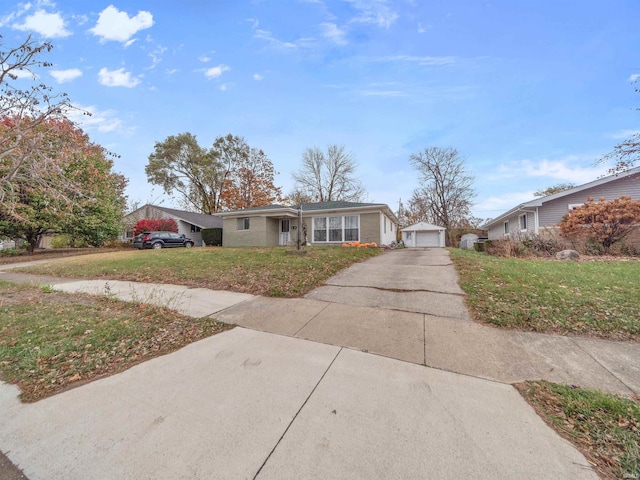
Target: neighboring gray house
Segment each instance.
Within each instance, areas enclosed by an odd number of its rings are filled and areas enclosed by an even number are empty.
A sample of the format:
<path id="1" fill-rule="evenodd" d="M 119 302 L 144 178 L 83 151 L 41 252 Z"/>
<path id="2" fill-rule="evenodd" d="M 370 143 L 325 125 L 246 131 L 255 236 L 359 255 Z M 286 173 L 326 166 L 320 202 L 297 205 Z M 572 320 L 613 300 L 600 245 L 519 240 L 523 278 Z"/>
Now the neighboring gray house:
<path id="1" fill-rule="evenodd" d="M 171 218 L 175 220 L 178 226 L 178 233 L 183 234 L 193 240 L 196 246 L 203 246 L 202 236 L 200 232 L 204 228 L 222 228 L 223 222 L 222 218 L 216 215 L 211 215 L 192 212 L 151 205 L 148 204 L 128 214 L 124 217 L 125 229 L 125 233 L 121 239 L 125 241 L 132 241 L 133 237 L 133 228 L 138 221 L 144 219 L 152 219 Z"/>
<path id="2" fill-rule="evenodd" d="M 302 221 L 300 233 L 303 243 L 306 237 L 307 243 L 313 245 L 340 245 L 346 242 L 375 243 L 379 245 L 389 244 L 396 240 L 398 220 L 386 204 L 364 203 L 335 201 L 302 204 Z M 225 212 L 219 214 L 223 219 L 223 245 L 229 247 L 252 246 L 284 246 L 296 244 L 299 230 L 298 220 L 299 206 L 270 205 L 261 207 Z"/>
<path id="3" fill-rule="evenodd" d="M 401 228 L 403 242 L 406 247 L 445 247 L 445 228 L 424 222 L 419 222 L 415 224 L 402 229 Z"/>
<path id="4" fill-rule="evenodd" d="M 566 213 L 582 205 L 591 197 L 597 202 L 601 197 L 610 201 L 626 195 L 633 200 L 640 200 L 640 166 L 626 171 L 606 177 L 545 197 L 541 197 L 519 205 L 484 224 L 482 228 L 488 230 L 488 236 L 489 240 L 510 237 L 525 236 L 529 234 L 540 234 L 546 229 L 557 227 Z"/>

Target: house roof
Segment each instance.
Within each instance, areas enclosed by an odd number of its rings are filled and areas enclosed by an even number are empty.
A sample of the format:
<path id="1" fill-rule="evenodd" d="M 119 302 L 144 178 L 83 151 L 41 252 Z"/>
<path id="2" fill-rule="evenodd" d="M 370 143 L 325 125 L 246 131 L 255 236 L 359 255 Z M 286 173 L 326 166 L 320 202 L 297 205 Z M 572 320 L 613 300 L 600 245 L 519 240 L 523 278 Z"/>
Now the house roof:
<path id="1" fill-rule="evenodd" d="M 431 224 L 424 222 L 419 222 L 412 225 L 401 229 L 401 231 L 442 231 L 446 230 L 446 228 Z"/>
<path id="2" fill-rule="evenodd" d="M 222 228 L 223 220 L 218 216 L 186 211 L 148 204 L 137 210 L 141 210 L 149 207 L 161 211 L 186 222 L 201 228 Z"/>
<path id="3" fill-rule="evenodd" d="M 300 206 L 304 213 L 338 210 L 354 210 L 377 209 L 381 210 L 397 224 L 398 220 L 395 215 L 386 204 L 378 203 L 346 202 L 348 201 L 333 201 L 329 202 L 325 202 L 305 203 L 300 205 L 290 206 L 286 206 L 275 204 L 259 207 L 255 207 L 219 213 L 220 216 L 240 216 L 244 214 L 252 214 L 297 216 Z"/>
<path id="4" fill-rule="evenodd" d="M 522 203 L 495 218 L 490 220 L 481 227 L 486 229 L 493 225 L 498 223 L 511 216 L 515 213 L 530 208 L 541 207 L 547 202 L 585 190 L 627 177 L 640 175 L 640 167 L 636 167 L 626 171 L 603 177 L 588 183 L 544 197 L 539 197 L 527 202 Z"/>

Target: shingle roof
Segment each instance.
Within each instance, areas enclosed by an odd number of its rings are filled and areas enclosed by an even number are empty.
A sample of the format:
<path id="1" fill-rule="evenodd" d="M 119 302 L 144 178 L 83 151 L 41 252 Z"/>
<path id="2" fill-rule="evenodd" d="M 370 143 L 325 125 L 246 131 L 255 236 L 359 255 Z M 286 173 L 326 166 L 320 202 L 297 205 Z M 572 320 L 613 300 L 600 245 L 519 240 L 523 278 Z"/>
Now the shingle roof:
<path id="1" fill-rule="evenodd" d="M 201 228 L 222 228 L 223 224 L 223 219 L 217 216 L 174 209 L 158 206 L 151 206 L 154 208 L 165 212 L 171 215 L 179 218 L 191 224 Z"/>

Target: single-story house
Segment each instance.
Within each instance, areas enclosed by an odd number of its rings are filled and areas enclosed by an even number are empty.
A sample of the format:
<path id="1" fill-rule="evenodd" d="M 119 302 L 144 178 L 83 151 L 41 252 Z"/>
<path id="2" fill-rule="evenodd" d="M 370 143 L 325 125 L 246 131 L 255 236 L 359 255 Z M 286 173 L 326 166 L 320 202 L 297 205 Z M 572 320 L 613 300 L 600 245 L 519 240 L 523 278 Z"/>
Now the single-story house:
<path id="1" fill-rule="evenodd" d="M 523 236 L 542 233 L 546 230 L 557 227 L 566 213 L 582 205 L 591 197 L 597 202 L 601 197 L 609 201 L 625 196 L 631 197 L 632 200 L 640 200 L 640 166 L 623 172 L 608 176 L 555 194 L 539 198 L 520 204 L 499 216 L 486 222 L 481 228 L 488 230 L 488 240 L 518 236 Z"/>
<path id="2" fill-rule="evenodd" d="M 445 228 L 424 222 L 419 222 L 415 224 L 401 229 L 402 239 L 406 247 L 445 247 Z"/>
<path id="3" fill-rule="evenodd" d="M 171 218 L 176 221 L 178 228 L 178 233 L 183 234 L 193 240 L 196 246 L 204 246 L 200 231 L 205 228 L 222 228 L 223 220 L 218 216 L 192 212 L 147 204 L 131 212 L 124 217 L 124 221 L 126 230 L 121 240 L 126 241 L 133 241 L 133 228 L 138 221 L 144 219 L 156 219 Z"/>
<path id="4" fill-rule="evenodd" d="M 309 203 L 295 206 L 272 205 L 219 213 L 223 220 L 223 245 L 231 247 L 250 246 L 296 246 L 299 233 L 302 244 L 319 245 L 340 245 L 346 242 L 375 243 L 379 245 L 389 244 L 396 240 L 398 219 L 386 204 L 334 201 L 330 202 Z M 299 223 L 299 213 L 302 219 Z"/>

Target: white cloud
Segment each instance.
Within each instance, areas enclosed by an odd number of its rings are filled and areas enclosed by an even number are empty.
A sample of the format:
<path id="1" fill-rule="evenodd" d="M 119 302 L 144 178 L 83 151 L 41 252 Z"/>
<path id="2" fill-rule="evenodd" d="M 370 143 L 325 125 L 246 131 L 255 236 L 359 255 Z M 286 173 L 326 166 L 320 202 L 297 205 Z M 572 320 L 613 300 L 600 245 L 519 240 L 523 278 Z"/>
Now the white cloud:
<path id="1" fill-rule="evenodd" d="M 392 97 L 397 97 L 408 96 L 405 92 L 398 90 L 374 90 L 368 89 L 370 90 L 363 90 L 359 92 L 361 95 L 366 96 Z"/>
<path id="2" fill-rule="evenodd" d="M 25 4 L 18 4 L 18 10 L 10 13 L 0 18 L 0 27 L 7 26 L 30 10 L 32 6 L 30 2 Z"/>
<path id="3" fill-rule="evenodd" d="M 330 23 L 323 23 L 319 26 L 321 26 L 323 30 L 323 36 L 327 39 L 338 45 L 345 45 L 348 43 L 345 37 L 345 31 L 340 29 L 336 24 Z"/>
<path id="4" fill-rule="evenodd" d="M 155 50 L 149 53 L 148 55 L 152 60 L 152 62 L 151 66 L 146 69 L 154 69 L 162 60 L 162 55 L 166 52 L 167 48 L 166 47 L 158 46 Z"/>
<path id="5" fill-rule="evenodd" d="M 403 62 L 416 63 L 423 66 L 442 66 L 455 64 L 458 58 L 451 56 L 436 57 L 428 56 L 394 55 L 394 56 L 377 57 L 372 59 L 372 61 L 383 62 Z"/>
<path id="6" fill-rule="evenodd" d="M 481 200 L 473 205 L 473 215 L 482 218 L 494 218 L 516 206 L 534 199 L 534 191 L 519 191 L 517 192 L 511 192 L 498 196 L 483 196 Z"/>
<path id="7" fill-rule="evenodd" d="M 205 76 L 208 78 L 218 78 L 226 71 L 231 70 L 229 69 L 231 68 L 226 65 L 222 64 L 215 67 L 210 68 L 206 70 L 205 71 Z"/>
<path id="8" fill-rule="evenodd" d="M 633 83 L 639 80 L 640 80 L 640 74 L 631 74 L 628 80 Z"/>
<path id="9" fill-rule="evenodd" d="M 95 26 L 89 31 L 100 38 L 102 42 L 110 40 L 121 42 L 128 46 L 136 40 L 131 38 L 139 31 L 149 28 L 154 24 L 152 14 L 147 11 L 139 11 L 135 16 L 131 17 L 124 11 L 120 11 L 111 4 L 101 12 Z"/>
<path id="10" fill-rule="evenodd" d="M 58 38 L 67 37 L 73 33 L 65 28 L 65 21 L 59 13 L 48 13 L 43 10 L 38 10 L 31 15 L 25 17 L 23 23 L 19 24 L 14 24 L 11 26 L 15 29 L 23 31 L 34 31 L 47 38 Z"/>
<path id="11" fill-rule="evenodd" d="M 581 158 L 575 155 L 571 155 L 564 158 L 556 160 L 551 160 L 545 159 L 538 161 L 524 160 L 520 162 L 506 165 L 500 165 L 499 170 L 500 176 L 504 178 L 541 177 L 545 177 L 551 180 L 568 182 L 578 184 L 582 184 L 592 181 L 605 174 L 608 168 L 607 165 L 583 167 L 585 163 L 593 164 L 593 160 L 596 156 L 585 158 Z"/>
<path id="12" fill-rule="evenodd" d="M 70 119 L 84 129 L 89 130 L 93 129 L 105 133 L 120 130 L 122 126 L 122 120 L 117 118 L 115 110 L 98 110 L 98 107 L 92 106 L 74 105 L 78 110 L 72 110 L 68 115 Z"/>
<path id="13" fill-rule="evenodd" d="M 55 79 L 59 83 L 64 83 L 73 80 L 82 76 L 83 74 L 81 70 L 76 68 L 61 70 L 52 70 L 49 72 Z"/>
<path id="14" fill-rule="evenodd" d="M 636 130 L 626 129 L 628 130 L 623 130 L 609 135 L 608 137 L 613 139 L 620 140 L 624 140 L 640 134 L 640 130 Z"/>
<path id="15" fill-rule="evenodd" d="M 202 57 L 201 55 L 198 59 L 200 62 L 207 63 L 211 61 L 211 57 L 204 55 Z"/>
<path id="16" fill-rule="evenodd" d="M 349 3 L 359 12 L 358 16 L 352 19 L 351 22 L 358 23 L 362 23 L 374 25 L 383 28 L 387 29 L 398 19 L 398 15 L 388 6 L 387 0 L 345 0 Z"/>
<path id="17" fill-rule="evenodd" d="M 425 33 L 427 30 L 432 28 L 432 26 L 431 25 L 423 26 L 421 22 L 419 22 L 418 25 L 418 33 Z"/>
<path id="18" fill-rule="evenodd" d="M 256 29 L 253 37 L 265 41 L 274 47 L 281 49 L 295 49 L 299 47 L 295 43 L 282 41 L 277 39 L 272 36 L 271 32 L 264 30 Z"/>
<path id="19" fill-rule="evenodd" d="M 257 81 L 260 81 L 264 78 L 263 75 L 256 73 L 254 74 L 253 75 L 253 79 Z"/>
<path id="20" fill-rule="evenodd" d="M 122 68 L 115 70 L 109 70 L 106 68 L 101 68 L 98 74 L 99 78 L 99 83 L 104 86 L 111 87 L 122 87 L 131 88 L 136 86 L 141 83 L 140 77 L 132 77 L 131 72 L 127 72 Z"/>

